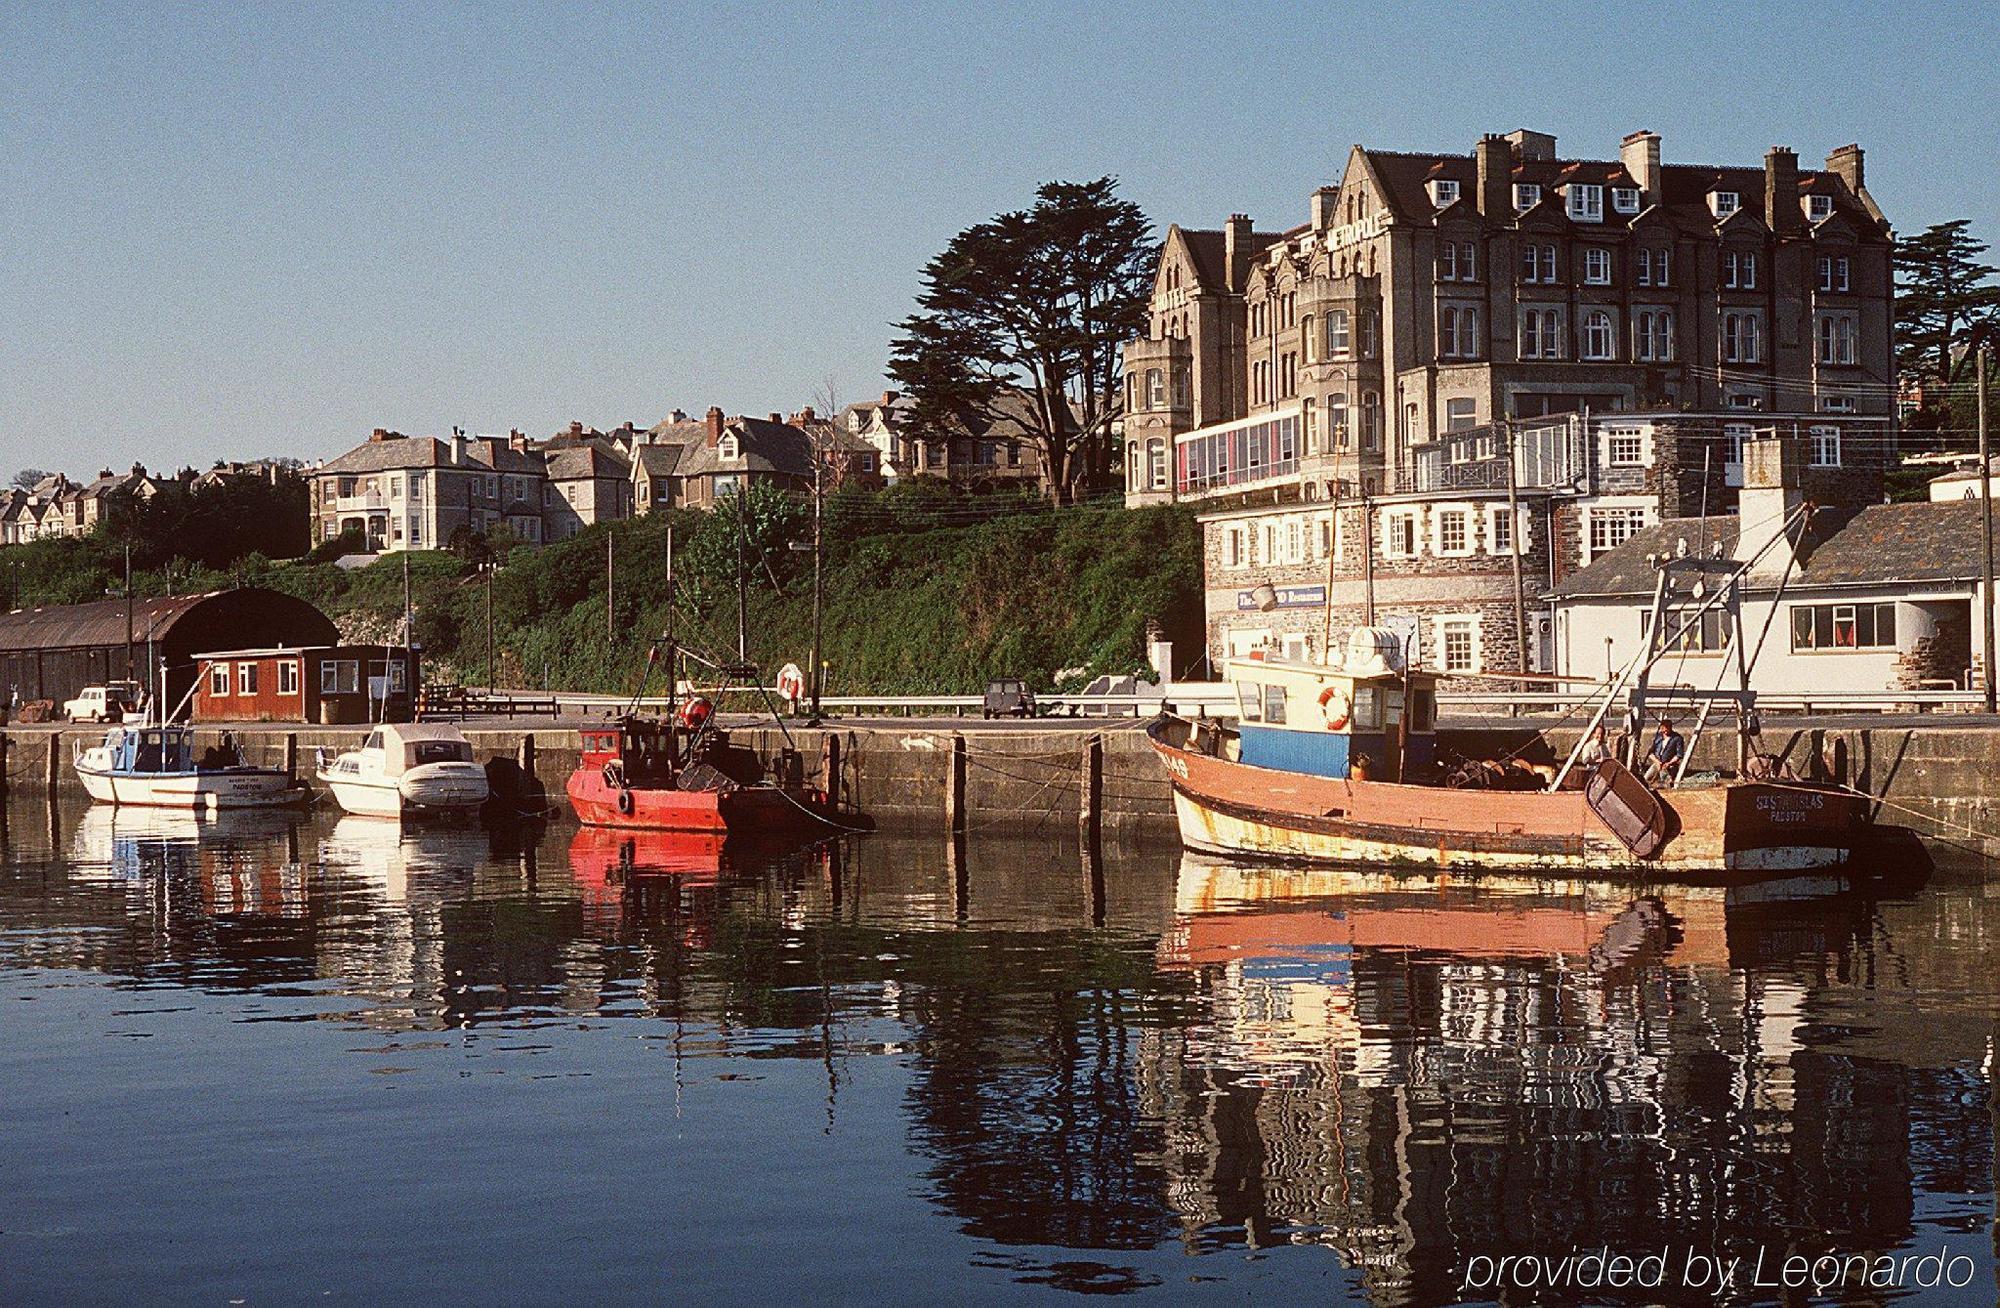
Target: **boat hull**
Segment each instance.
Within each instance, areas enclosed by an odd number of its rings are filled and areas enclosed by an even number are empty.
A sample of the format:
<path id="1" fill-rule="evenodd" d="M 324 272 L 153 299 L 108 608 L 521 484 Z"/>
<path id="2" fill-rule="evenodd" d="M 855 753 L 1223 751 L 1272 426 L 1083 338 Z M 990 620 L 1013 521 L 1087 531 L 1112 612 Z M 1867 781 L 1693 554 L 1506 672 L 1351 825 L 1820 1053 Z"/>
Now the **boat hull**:
<path id="1" fill-rule="evenodd" d="M 822 824 L 823 801 L 816 791 L 804 790 L 790 792 L 771 785 L 744 786 L 725 791 L 685 791 L 660 787 L 614 788 L 606 783 L 600 769 L 585 766 L 572 773 L 565 789 L 579 821 L 589 826 L 643 830 L 763 835 L 814 828 Z"/>
<path id="2" fill-rule="evenodd" d="M 327 786 L 344 812 L 361 816 L 400 817 L 441 816 L 477 812 L 489 798 L 489 788 L 482 770 L 474 769 L 446 772 L 430 769 L 416 769 L 397 780 L 323 768 L 317 776 Z"/>
<path id="3" fill-rule="evenodd" d="M 1867 825 L 1859 797 L 1818 787 L 1740 783 L 1659 793 L 1672 832 L 1651 857 L 1640 858 L 1595 814 L 1582 791 L 1483 791 L 1332 778 L 1260 768 L 1183 748 L 1163 718 L 1149 733 L 1173 781 L 1176 814 L 1184 846 L 1212 853 L 1326 862 L 1505 868 L 1629 870 L 1680 875 L 1751 875 L 1843 865 Z"/>
<path id="4" fill-rule="evenodd" d="M 310 795 L 281 770 L 241 769 L 136 775 L 110 772 L 78 764 L 77 773 L 87 793 L 94 801 L 122 806 L 208 810 L 285 807 L 302 804 Z"/>

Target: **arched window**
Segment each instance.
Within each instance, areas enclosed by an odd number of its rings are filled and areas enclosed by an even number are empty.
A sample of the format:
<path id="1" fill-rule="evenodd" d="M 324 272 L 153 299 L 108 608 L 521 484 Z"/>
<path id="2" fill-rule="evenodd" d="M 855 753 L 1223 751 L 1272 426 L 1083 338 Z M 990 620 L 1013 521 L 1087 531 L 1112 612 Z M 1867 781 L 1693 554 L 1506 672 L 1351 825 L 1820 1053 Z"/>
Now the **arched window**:
<path id="1" fill-rule="evenodd" d="M 1136 491 L 1144 488 L 1140 476 L 1140 447 L 1138 441 L 1128 442 L 1128 466 L 1127 475 L 1129 488 Z"/>
<path id="2" fill-rule="evenodd" d="M 1163 372 L 1159 369 L 1149 369 L 1146 374 L 1147 394 L 1147 408 L 1152 409 L 1160 409 L 1166 407 L 1166 395 Z"/>
<path id="3" fill-rule="evenodd" d="M 1614 352 L 1614 333 L 1610 313 L 1600 310 L 1593 310 L 1585 315 L 1583 325 L 1582 351 L 1584 359 L 1600 361 L 1612 359 Z"/>

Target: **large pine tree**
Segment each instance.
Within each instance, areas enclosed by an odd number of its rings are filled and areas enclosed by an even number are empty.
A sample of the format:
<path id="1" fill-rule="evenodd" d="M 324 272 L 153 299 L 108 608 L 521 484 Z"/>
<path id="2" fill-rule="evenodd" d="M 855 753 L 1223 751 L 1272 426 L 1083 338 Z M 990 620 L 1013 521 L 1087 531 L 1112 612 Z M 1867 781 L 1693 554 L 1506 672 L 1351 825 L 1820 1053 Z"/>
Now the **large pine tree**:
<path id="1" fill-rule="evenodd" d="M 2000 286 L 1992 282 L 1996 269 L 1981 259 L 1989 247 L 1969 234 L 1969 220 L 1959 219 L 1933 225 L 1921 233 L 1899 239 L 1895 250 L 1897 294 L 1895 308 L 1898 363 L 1903 372 L 1943 391 L 1956 381 L 1953 348 L 1967 343 L 1982 325 L 1991 331 L 2000 326 Z"/>
<path id="2" fill-rule="evenodd" d="M 918 312 L 905 319 L 892 349 L 890 372 L 914 401 L 917 439 L 940 443 L 963 437 L 1008 439 L 1012 433 L 1038 447 L 1048 485 L 1059 503 L 1109 482 L 1117 461 L 1110 428 L 1120 411 L 1119 350 L 1123 341 L 1143 331 L 1156 251 L 1149 224 L 1138 206 L 1117 196 L 1115 179 L 1107 177 L 1084 183 L 1052 182 L 1039 187 L 1034 205 L 963 230 L 924 269 Z"/>

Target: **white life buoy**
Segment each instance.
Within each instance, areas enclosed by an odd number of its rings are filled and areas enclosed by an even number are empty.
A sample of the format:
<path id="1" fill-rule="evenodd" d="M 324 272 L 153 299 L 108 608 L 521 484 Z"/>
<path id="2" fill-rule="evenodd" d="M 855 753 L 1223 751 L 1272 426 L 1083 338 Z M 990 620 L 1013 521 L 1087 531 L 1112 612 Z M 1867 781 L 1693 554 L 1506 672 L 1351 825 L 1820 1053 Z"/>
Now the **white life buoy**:
<path id="1" fill-rule="evenodd" d="M 1318 701 L 1325 718 L 1325 725 L 1328 730 L 1341 730 L 1348 724 L 1351 714 L 1351 705 L 1347 697 L 1336 687 L 1328 686 L 1321 692 Z"/>

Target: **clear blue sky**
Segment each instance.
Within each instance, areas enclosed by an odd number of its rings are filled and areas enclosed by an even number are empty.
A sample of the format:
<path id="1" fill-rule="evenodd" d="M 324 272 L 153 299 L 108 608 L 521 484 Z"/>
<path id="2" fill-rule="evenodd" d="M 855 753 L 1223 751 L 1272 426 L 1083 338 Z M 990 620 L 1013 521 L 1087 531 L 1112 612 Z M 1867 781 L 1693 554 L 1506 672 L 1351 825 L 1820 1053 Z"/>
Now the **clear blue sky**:
<path id="1" fill-rule="evenodd" d="M 84 472 L 141 459 L 156 467 L 271 454 L 330 457 L 381 424 L 417 433 L 657 420 L 673 407 L 758 412 L 807 404 L 830 375 L 843 402 L 878 391 L 892 323 L 908 311 L 919 266 L 959 227 L 1026 201 L 1039 180 L 1116 174 L 1156 222 L 1211 226 L 1235 209 L 1276 227 L 1303 220 L 1308 191 L 1333 177 L 1349 144 L 1468 151 L 1480 132 L 1526 126 L 1555 133 L 1564 154 L 1608 155 L 1630 129 L 1662 131 L 1667 161 L 1754 162 L 1771 143 L 1794 145 L 1808 165 L 1847 140 L 1865 145 L 1871 190 L 1903 231 L 1960 215 L 2000 243 L 2000 172 L 1991 9 L 1910 6 L 1496 5 L 1451 7 L 1150 5 L 523 7 L 472 5 L 7 6 L 0 21 L 0 478 L 27 464 Z"/>

